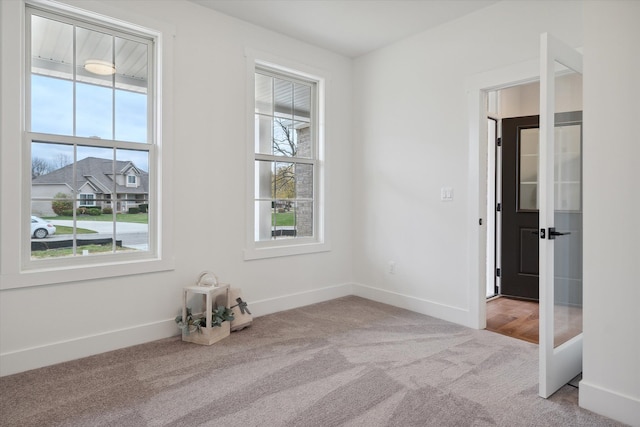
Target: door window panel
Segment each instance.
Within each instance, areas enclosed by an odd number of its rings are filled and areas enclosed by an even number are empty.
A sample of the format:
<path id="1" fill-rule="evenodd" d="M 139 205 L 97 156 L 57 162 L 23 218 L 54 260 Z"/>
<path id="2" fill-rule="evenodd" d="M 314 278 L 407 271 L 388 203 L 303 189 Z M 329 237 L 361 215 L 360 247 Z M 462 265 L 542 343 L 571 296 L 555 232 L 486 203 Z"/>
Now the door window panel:
<path id="1" fill-rule="evenodd" d="M 519 136 L 519 210 L 538 210 L 538 174 L 539 152 L 539 128 L 528 128 L 526 129 L 520 129 Z"/>

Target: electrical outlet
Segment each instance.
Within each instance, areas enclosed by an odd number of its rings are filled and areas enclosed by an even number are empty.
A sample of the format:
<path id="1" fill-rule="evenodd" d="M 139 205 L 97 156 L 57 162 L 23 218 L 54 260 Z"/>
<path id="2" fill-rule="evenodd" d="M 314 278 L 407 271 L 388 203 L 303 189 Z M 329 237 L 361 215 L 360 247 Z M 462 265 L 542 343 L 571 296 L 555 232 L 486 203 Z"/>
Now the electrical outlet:
<path id="1" fill-rule="evenodd" d="M 389 268 L 388 270 L 390 274 L 395 274 L 396 272 L 396 265 L 395 261 L 389 261 Z"/>

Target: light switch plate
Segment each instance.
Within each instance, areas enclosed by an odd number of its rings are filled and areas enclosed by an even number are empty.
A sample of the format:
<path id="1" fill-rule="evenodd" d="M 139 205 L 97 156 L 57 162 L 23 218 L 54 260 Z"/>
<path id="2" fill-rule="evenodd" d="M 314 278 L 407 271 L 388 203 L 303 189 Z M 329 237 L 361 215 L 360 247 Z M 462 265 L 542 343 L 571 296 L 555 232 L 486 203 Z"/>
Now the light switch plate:
<path id="1" fill-rule="evenodd" d="M 453 188 L 451 187 L 442 187 L 441 190 L 441 201 L 452 201 L 453 199 Z"/>

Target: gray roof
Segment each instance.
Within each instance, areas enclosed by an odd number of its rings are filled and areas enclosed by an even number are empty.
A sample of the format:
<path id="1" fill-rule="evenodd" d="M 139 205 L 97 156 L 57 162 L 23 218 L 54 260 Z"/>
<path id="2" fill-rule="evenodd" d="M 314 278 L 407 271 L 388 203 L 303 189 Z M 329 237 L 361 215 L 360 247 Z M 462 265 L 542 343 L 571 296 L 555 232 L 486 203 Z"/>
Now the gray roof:
<path id="1" fill-rule="evenodd" d="M 125 193 L 130 194 L 148 194 L 149 182 L 149 178 L 148 173 L 138 168 L 130 161 L 115 161 L 115 171 L 117 175 L 126 175 L 131 169 L 138 177 L 141 184 L 137 187 L 128 187 L 124 185 L 115 184 L 115 192 L 114 187 L 113 173 L 114 171 L 114 162 L 109 159 L 90 157 L 77 161 L 76 170 L 77 179 L 75 185 L 73 185 L 73 165 L 68 165 L 44 175 L 33 178 L 32 185 L 45 184 L 65 184 L 77 190 L 87 183 L 95 190 L 95 193 L 110 194 L 114 193 L 119 194 Z"/>

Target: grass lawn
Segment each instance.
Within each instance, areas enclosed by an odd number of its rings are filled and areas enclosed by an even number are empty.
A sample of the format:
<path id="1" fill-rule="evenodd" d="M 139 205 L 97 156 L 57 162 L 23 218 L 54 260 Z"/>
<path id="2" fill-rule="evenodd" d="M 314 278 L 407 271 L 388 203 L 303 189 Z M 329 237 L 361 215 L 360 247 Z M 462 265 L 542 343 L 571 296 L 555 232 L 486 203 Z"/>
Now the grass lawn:
<path id="1" fill-rule="evenodd" d="M 273 214 L 275 217 L 275 225 L 278 226 L 291 226 L 295 225 L 295 216 L 294 212 L 285 212 L 281 213 L 277 213 Z"/>
<path id="2" fill-rule="evenodd" d="M 120 213 L 116 215 L 116 222 L 123 222 L 148 224 L 148 213 L 129 214 L 127 213 Z M 113 215 L 109 214 L 103 214 L 98 216 L 84 215 L 78 215 L 76 219 L 79 221 L 113 221 Z M 53 217 L 47 217 L 43 219 L 50 220 L 73 220 L 73 217 L 65 216 L 57 216 Z"/>
<path id="3" fill-rule="evenodd" d="M 57 235 L 68 234 L 72 234 L 73 232 L 73 228 L 68 226 L 64 226 L 58 225 L 56 227 L 56 233 Z M 76 234 L 87 234 L 98 233 L 96 232 L 97 231 L 80 228 L 76 228 Z"/>

